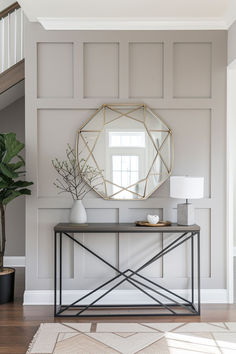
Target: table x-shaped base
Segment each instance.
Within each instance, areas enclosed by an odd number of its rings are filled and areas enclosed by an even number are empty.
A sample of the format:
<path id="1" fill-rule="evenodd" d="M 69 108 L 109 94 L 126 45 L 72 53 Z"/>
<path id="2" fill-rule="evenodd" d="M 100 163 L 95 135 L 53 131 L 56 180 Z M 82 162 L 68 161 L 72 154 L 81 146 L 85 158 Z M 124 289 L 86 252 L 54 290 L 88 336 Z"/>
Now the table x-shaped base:
<path id="1" fill-rule="evenodd" d="M 117 312 L 114 314 L 92 314 L 88 311 L 95 308 L 113 308 L 117 309 L 122 308 L 144 308 L 148 307 L 152 309 L 157 308 L 163 310 L 161 312 L 150 311 L 141 315 L 165 316 L 172 315 L 177 316 L 200 315 L 200 234 L 197 230 L 196 232 L 185 232 L 180 235 L 173 241 L 135 270 L 129 269 L 121 271 L 116 267 L 79 241 L 72 236 L 67 232 L 55 232 L 54 244 L 55 248 L 55 273 L 54 316 L 73 317 L 116 316 L 130 316 L 131 314 Z M 117 272 L 117 275 L 108 280 L 75 301 L 69 305 L 62 305 L 62 239 L 63 235 L 65 236 L 98 259 Z M 168 289 L 140 274 L 141 271 L 187 241 L 191 241 L 191 287 L 190 300 Z M 148 305 L 139 304 L 113 305 L 102 305 L 96 304 L 103 298 L 118 287 L 125 282 L 127 282 L 143 293 L 152 300 L 152 304 Z M 194 245 L 195 235 L 197 239 L 197 301 L 195 301 L 194 274 Z M 90 303 L 85 305 L 79 303 L 108 285 L 112 286 Z M 57 274 L 58 260 L 59 262 L 59 304 L 57 304 Z M 59 235 L 59 259 L 57 260 L 58 256 L 57 245 Z M 140 316 L 140 312 L 132 314 L 132 316 Z M 73 308 L 73 314 L 67 313 Z"/>

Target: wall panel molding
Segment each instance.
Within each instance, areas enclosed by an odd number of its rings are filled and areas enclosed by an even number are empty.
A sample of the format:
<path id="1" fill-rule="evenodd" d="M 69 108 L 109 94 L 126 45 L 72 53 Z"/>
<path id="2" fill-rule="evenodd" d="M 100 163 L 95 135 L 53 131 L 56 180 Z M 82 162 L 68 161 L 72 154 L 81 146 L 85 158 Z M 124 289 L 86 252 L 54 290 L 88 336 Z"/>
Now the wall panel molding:
<path id="1" fill-rule="evenodd" d="M 127 97 L 119 100 L 119 102 L 124 103 L 130 102 L 135 103 L 145 103 L 154 109 L 210 109 L 217 104 L 216 99 L 205 99 L 199 98 L 194 99 L 190 98 L 188 99 L 175 99 L 177 98 L 163 100 L 158 98 L 156 99 L 152 98 L 138 99 L 132 99 L 128 100 L 128 95 Z M 82 99 L 60 99 L 60 101 L 56 99 L 52 99 L 38 99 L 36 103 L 38 109 L 96 109 L 104 103 L 104 98 L 97 98 L 89 99 L 85 98 L 81 100 Z M 117 103 L 117 99 L 110 98 L 108 102 L 111 103 Z"/>
<path id="2" fill-rule="evenodd" d="M 159 98 L 163 98 L 164 90 L 164 43 L 152 42 L 149 43 L 145 42 L 144 43 L 130 42 L 129 45 L 129 99 Z"/>
<path id="3" fill-rule="evenodd" d="M 202 286 L 206 291 L 208 301 L 226 301 L 226 282 L 224 264 L 225 254 L 225 129 L 226 35 L 225 31 L 87 31 L 62 31 L 54 32 L 46 31 L 37 24 L 26 22 L 27 45 L 26 50 L 26 149 L 27 179 L 34 181 L 31 197 L 27 198 L 26 232 L 27 286 L 25 304 L 40 301 L 39 294 L 43 296 L 44 301 L 49 301 L 53 287 L 52 274 L 50 270 L 52 266 L 52 237 L 53 225 L 59 221 L 67 219 L 72 202 L 69 197 L 57 195 L 52 184 L 55 177 L 50 160 L 55 157 L 63 157 L 66 143 L 73 143 L 76 131 L 97 107 L 104 103 L 144 102 L 157 111 L 174 131 L 176 155 L 173 173 L 203 175 L 206 180 L 206 191 L 204 199 L 192 201 L 196 208 L 197 220 L 202 227 Z M 147 213 L 161 212 L 162 219 L 176 221 L 176 204 L 182 201 L 169 198 L 169 182 L 167 181 L 150 199 L 142 201 L 112 201 L 102 200 L 93 191 L 84 201 L 90 221 L 105 221 L 124 222 L 133 221 L 138 218 L 145 218 Z M 112 255 L 116 264 L 125 264 L 133 251 L 135 262 L 139 262 L 142 244 L 159 246 L 167 241 L 160 235 L 156 241 L 148 236 L 143 241 L 139 239 L 135 250 L 135 242 L 116 235 L 111 236 L 109 248 L 104 240 L 100 241 L 91 235 L 90 240 L 92 247 L 100 247 L 106 256 Z M 149 275 L 157 279 L 165 286 L 168 281 L 173 288 L 186 288 L 188 283 L 187 254 L 187 247 L 171 258 L 148 270 Z M 82 258 L 78 260 L 76 248 L 65 245 L 69 259 L 64 276 L 65 286 L 68 292 L 75 288 L 89 289 L 91 282 L 99 283 L 102 279 L 99 275 L 92 277 L 87 270 L 86 254 L 80 254 Z M 53 65 L 50 59 L 51 44 L 62 51 L 62 58 L 49 73 L 48 68 Z M 178 276 L 171 274 L 171 263 L 177 266 Z M 43 45 L 46 52 L 38 56 L 38 48 Z M 62 72 L 60 68 L 71 60 L 72 64 Z M 176 63 L 176 44 L 179 49 Z M 38 82 L 38 73 L 43 83 Z M 49 61 L 45 65 L 45 57 Z"/>
<path id="4" fill-rule="evenodd" d="M 84 98 L 101 98 L 105 99 L 118 98 L 119 96 L 119 43 L 87 43 L 89 42 L 83 44 L 83 67 L 84 77 L 83 75 L 84 83 Z"/>
<path id="5" fill-rule="evenodd" d="M 200 98 L 211 98 L 212 80 L 212 42 L 203 42 L 199 43 L 193 42 L 173 42 L 173 98 L 191 98 L 195 99 Z"/>
<path id="6" fill-rule="evenodd" d="M 134 290 L 131 291 L 127 290 L 116 290 L 110 295 L 108 299 L 104 297 L 102 304 L 114 304 L 114 302 L 118 304 L 133 303 L 141 303 L 150 304 L 150 298 L 145 297 L 139 295 L 141 294 Z M 24 294 L 24 305 L 52 305 L 54 300 L 54 292 L 51 290 L 26 290 Z M 202 289 L 201 294 L 201 299 L 202 303 L 216 303 L 216 304 L 228 302 L 227 291 L 226 289 Z M 68 290 L 63 292 L 64 303 L 70 304 L 78 298 L 86 294 L 90 290 L 78 291 Z M 178 292 L 180 296 L 188 296 L 189 292 L 188 289 L 179 290 L 171 289 L 174 292 Z"/>
<path id="7" fill-rule="evenodd" d="M 38 64 L 37 77 L 38 97 L 45 97 L 47 98 L 51 97 L 63 98 L 61 97 L 72 98 L 74 95 L 74 79 L 73 50 L 73 43 L 58 43 L 42 42 L 37 44 L 37 60 Z"/>

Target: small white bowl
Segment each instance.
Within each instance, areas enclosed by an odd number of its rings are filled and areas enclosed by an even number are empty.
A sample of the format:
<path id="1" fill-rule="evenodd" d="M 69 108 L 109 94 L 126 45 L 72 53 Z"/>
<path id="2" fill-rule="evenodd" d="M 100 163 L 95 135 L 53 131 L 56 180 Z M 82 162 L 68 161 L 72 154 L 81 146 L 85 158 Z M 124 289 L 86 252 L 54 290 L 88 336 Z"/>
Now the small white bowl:
<path id="1" fill-rule="evenodd" d="M 157 224 L 159 221 L 159 216 L 157 215 L 147 215 L 147 221 L 151 224 Z"/>

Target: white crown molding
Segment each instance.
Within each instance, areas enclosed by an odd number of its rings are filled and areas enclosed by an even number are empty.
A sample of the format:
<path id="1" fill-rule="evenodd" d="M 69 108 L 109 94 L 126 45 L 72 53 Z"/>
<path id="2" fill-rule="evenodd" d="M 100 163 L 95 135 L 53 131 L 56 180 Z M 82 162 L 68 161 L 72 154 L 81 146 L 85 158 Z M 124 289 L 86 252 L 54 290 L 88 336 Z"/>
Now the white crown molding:
<path id="1" fill-rule="evenodd" d="M 224 17 L 224 19 L 228 29 L 229 29 L 232 24 L 236 21 L 236 1 L 234 0 L 229 0 L 229 3 L 226 11 Z"/>
<path id="2" fill-rule="evenodd" d="M 144 294 L 138 291 L 134 290 L 115 290 L 109 294 L 103 299 L 98 303 L 103 304 L 121 304 L 153 304 L 154 302 Z M 26 290 L 24 293 L 24 305 L 52 305 L 54 302 L 54 290 Z M 226 289 L 201 289 L 201 303 L 228 303 L 228 294 Z M 65 290 L 62 292 L 63 300 L 63 304 L 69 304 L 73 302 L 77 299 L 85 295 L 89 290 Z M 188 298 L 190 294 L 190 289 L 181 289 L 171 291 L 176 292 L 181 296 Z M 98 295 L 102 295 L 105 291 L 98 291 Z"/>
<path id="3" fill-rule="evenodd" d="M 38 17 L 37 20 L 46 30 L 224 30 L 228 29 L 226 21 L 222 18 L 151 18 L 60 18 Z"/>
<path id="4" fill-rule="evenodd" d="M 236 21 L 236 17 L 234 16 L 233 16 L 229 18 L 227 17 L 225 21 L 226 27 L 228 29 L 232 26 L 230 25 L 234 25 L 232 24 Z"/>

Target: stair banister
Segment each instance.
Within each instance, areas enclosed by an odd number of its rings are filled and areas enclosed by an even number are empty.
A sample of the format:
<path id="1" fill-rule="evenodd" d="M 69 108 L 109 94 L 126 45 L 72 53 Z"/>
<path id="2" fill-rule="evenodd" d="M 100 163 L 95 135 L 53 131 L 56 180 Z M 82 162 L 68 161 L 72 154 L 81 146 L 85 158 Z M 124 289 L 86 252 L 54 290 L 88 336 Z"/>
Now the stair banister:
<path id="1" fill-rule="evenodd" d="M 4 73 L 3 72 L 19 62 L 24 58 L 23 41 L 23 14 L 22 10 L 17 2 L 16 2 L 0 12 L 0 36 L 1 40 L 0 51 L 0 73 Z"/>

